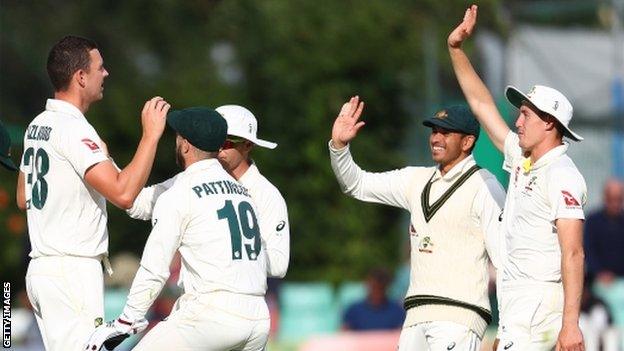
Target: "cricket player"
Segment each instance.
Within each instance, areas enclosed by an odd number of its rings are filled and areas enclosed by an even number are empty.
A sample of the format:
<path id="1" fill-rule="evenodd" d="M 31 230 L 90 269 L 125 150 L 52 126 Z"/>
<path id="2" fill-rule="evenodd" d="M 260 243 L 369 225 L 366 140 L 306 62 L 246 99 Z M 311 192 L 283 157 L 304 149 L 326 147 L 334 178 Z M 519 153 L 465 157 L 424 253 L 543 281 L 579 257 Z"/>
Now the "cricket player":
<path id="1" fill-rule="evenodd" d="M 55 90 L 53 99 L 47 99 L 46 110 L 34 118 L 27 128 L 24 137 L 24 150 L 18 178 L 17 195 L 18 207 L 26 210 L 31 249 L 26 279 L 26 287 L 46 349 L 64 351 L 82 349 L 85 340 L 104 316 L 103 294 L 102 259 L 107 263 L 108 243 L 106 199 L 121 208 L 129 208 L 147 180 L 153 163 L 158 141 L 164 129 L 169 104 L 160 97 L 153 98 L 145 104 L 141 118 L 143 134 L 133 159 L 123 170 L 118 170 L 103 150 L 102 140 L 84 116 L 91 104 L 103 98 L 104 81 L 108 74 L 96 44 L 88 39 L 68 35 L 54 45 L 49 54 L 47 65 L 48 74 Z"/>
<path id="2" fill-rule="evenodd" d="M 411 260 L 410 283 L 404 305 L 407 313 L 399 341 L 399 351 L 423 350 L 419 340 L 425 339 L 428 349 L 433 351 L 460 350 L 479 350 L 481 340 L 491 317 L 487 288 L 488 280 L 488 235 L 497 235 L 501 210 L 505 194 L 502 187 L 491 173 L 479 167 L 471 154 L 479 134 L 479 124 L 467 108 L 462 106 L 453 106 L 440 111 L 434 116 L 425 120 L 422 124 L 431 128 L 430 143 L 432 159 L 438 164 L 432 167 L 410 167 L 382 173 L 371 173 L 361 170 L 353 160 L 348 145 L 363 125 L 364 121 L 358 121 L 364 106 L 357 96 L 343 105 L 335 121 L 329 146 L 332 167 L 343 192 L 359 200 L 384 204 L 408 210 L 414 230 L 410 232 Z"/>
<path id="3" fill-rule="evenodd" d="M 230 174 L 248 189 L 250 194 L 257 205 L 261 236 L 266 247 L 268 263 L 268 277 L 283 278 L 286 274 L 289 262 L 289 225 L 286 202 L 278 189 L 266 178 L 261 174 L 256 164 L 251 158 L 251 151 L 256 146 L 270 149 L 274 149 L 278 144 L 257 138 L 258 123 L 253 113 L 244 107 L 237 105 L 224 105 L 216 109 L 226 120 L 228 124 L 228 136 L 218 156 L 219 161 Z M 132 218 L 147 220 L 151 218 L 153 206 L 160 194 L 170 188 L 175 181 L 175 177 L 163 182 L 143 189 L 136 199 L 132 208 L 127 211 Z"/>
<path id="4" fill-rule="evenodd" d="M 0 123 L 0 164 L 8 170 L 13 171 L 17 171 L 18 169 L 13 162 L 11 158 L 11 141 L 8 132 L 2 123 Z"/>
<path id="5" fill-rule="evenodd" d="M 127 302 L 119 318 L 97 328 L 90 338 L 86 350 L 97 350 L 108 341 L 107 349 L 111 349 L 129 334 L 141 331 L 146 325 L 145 314 L 160 292 L 169 275 L 169 265 L 177 249 L 180 253 L 185 273 L 183 279 L 184 294 L 179 298 L 170 316 L 155 326 L 133 350 L 263 350 L 267 342 L 269 330 L 269 313 L 264 297 L 266 286 L 266 254 L 261 240 L 256 207 L 247 189 L 226 172 L 217 159 L 218 151 L 226 140 L 227 126 L 225 119 L 217 112 L 207 108 L 198 107 L 171 112 L 167 119 L 169 126 L 176 131 L 176 158 L 184 171 L 178 174 L 173 185 L 159 196 L 153 211 L 152 221 L 153 227 L 145 247 L 140 266 L 130 290 Z"/>
<path id="6" fill-rule="evenodd" d="M 448 36 L 448 46 L 454 70 L 467 101 L 495 145 L 505 156 L 503 168 L 511 174 L 504 210 L 502 227 L 506 243 L 506 256 L 503 272 L 501 294 L 501 330 L 498 350 L 558 350 L 584 350 L 583 337 L 578 324 L 583 282 L 584 253 L 582 244 L 584 215 L 583 206 L 586 200 L 586 185 L 584 179 L 573 162 L 566 154 L 568 143 L 563 141 L 564 136 L 575 141 L 582 141 L 582 137 L 571 130 L 569 124 L 573 114 L 572 105 L 562 93 L 552 88 L 536 85 L 526 94 L 513 87 L 507 87 L 505 94 L 510 103 L 520 110 L 515 125 L 518 133 L 512 132 L 501 116 L 490 93 L 475 71 L 461 46 L 473 31 L 477 17 L 477 6 L 473 5 L 467 10 L 463 22 Z"/>

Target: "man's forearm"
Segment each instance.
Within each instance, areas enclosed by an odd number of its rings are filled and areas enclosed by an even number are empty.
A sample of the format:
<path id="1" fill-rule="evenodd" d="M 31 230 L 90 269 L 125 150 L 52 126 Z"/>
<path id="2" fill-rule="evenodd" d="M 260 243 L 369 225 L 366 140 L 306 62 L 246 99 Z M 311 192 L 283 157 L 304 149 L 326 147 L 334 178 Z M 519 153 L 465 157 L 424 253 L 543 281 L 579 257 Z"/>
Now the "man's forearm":
<path id="1" fill-rule="evenodd" d="M 581 299 L 583 290 L 584 268 L 584 253 L 582 248 L 566 253 L 562 253 L 561 265 L 564 294 L 563 325 L 569 324 L 578 325 L 580 311 Z"/>
<path id="2" fill-rule="evenodd" d="M 138 145 L 137 150 L 132 160 L 118 175 L 117 179 L 123 188 L 122 192 L 125 199 L 132 205 L 134 200 L 145 185 L 149 176 L 154 161 L 158 143 L 158 139 L 153 138 L 143 137 Z"/>
<path id="3" fill-rule="evenodd" d="M 459 84 L 468 103 L 471 109 L 483 127 L 494 144 L 499 150 L 503 149 L 505 138 L 509 132 L 509 128 L 498 112 L 494 99 L 486 86 L 473 67 L 467 56 L 461 47 L 448 47 L 453 68 Z"/>

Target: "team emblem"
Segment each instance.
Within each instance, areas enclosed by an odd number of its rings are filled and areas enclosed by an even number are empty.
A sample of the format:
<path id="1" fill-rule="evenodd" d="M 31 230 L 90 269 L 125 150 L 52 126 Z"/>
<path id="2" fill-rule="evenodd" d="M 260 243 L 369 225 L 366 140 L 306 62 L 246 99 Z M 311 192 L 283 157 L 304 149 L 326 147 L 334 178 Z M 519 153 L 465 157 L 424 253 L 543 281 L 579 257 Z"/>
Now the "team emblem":
<path id="1" fill-rule="evenodd" d="M 426 236 L 420 241 L 419 246 L 419 252 L 432 253 L 432 249 L 434 245 L 432 242 L 430 237 L 428 236 Z"/>
<path id="2" fill-rule="evenodd" d="M 435 114 L 435 118 L 440 119 L 444 119 L 448 117 L 448 114 L 446 110 L 441 110 Z"/>
<path id="3" fill-rule="evenodd" d="M 556 110 L 558 109 L 559 103 L 558 101 L 555 101 L 553 108 L 553 110 L 557 111 Z"/>
<path id="4" fill-rule="evenodd" d="M 96 328 L 103 324 L 103 319 L 102 317 L 98 317 L 94 319 L 94 323 L 95 327 Z"/>

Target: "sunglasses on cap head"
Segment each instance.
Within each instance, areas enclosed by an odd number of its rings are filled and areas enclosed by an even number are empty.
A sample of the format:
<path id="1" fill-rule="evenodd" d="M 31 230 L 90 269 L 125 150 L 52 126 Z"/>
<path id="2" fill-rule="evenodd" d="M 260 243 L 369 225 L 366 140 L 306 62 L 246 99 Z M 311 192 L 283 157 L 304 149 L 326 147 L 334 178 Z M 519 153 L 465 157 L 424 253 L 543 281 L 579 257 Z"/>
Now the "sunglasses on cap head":
<path id="1" fill-rule="evenodd" d="M 222 148 L 225 149 L 230 149 L 236 147 L 236 145 L 246 142 L 246 139 L 228 136 L 225 141 Z"/>

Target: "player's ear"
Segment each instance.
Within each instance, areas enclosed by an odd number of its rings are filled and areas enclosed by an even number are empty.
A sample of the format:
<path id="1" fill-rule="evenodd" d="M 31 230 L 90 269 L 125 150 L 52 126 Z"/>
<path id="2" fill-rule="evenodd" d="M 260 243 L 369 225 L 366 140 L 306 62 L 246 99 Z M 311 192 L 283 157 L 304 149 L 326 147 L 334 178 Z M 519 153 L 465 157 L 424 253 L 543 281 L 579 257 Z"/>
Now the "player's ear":
<path id="1" fill-rule="evenodd" d="M 476 142 L 476 139 L 474 135 L 465 135 L 462 139 L 462 151 L 467 152 L 469 152 L 473 147 Z"/>
<path id="2" fill-rule="evenodd" d="M 181 138 L 181 150 L 183 154 L 189 153 L 191 145 L 185 138 Z"/>
<path id="3" fill-rule="evenodd" d="M 76 82 L 78 85 L 79 86 L 83 88 L 86 86 L 86 71 L 82 70 L 84 69 L 79 69 L 73 74 L 72 79 L 72 80 Z"/>

